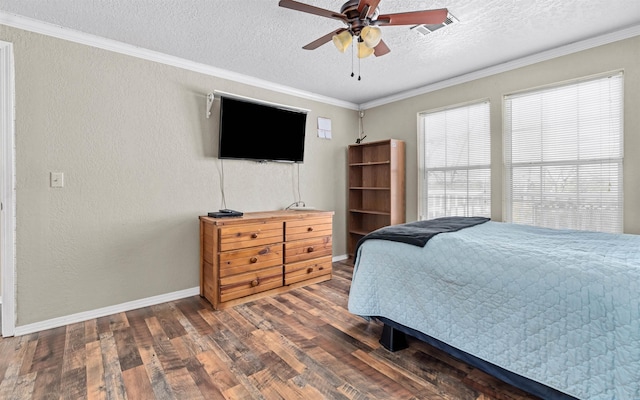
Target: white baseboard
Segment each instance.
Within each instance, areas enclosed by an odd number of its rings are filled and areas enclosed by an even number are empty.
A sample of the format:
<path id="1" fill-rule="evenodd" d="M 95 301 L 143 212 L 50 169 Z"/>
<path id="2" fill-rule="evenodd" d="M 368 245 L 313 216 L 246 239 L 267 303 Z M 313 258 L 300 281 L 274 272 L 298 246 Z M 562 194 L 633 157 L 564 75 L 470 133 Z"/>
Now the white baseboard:
<path id="1" fill-rule="evenodd" d="M 19 336 L 80 322 L 81 322 L 114 314 L 163 303 L 197 295 L 201 292 L 199 287 L 192 288 L 128 302 L 93 310 L 55 318 L 30 324 L 15 327 L 15 336 Z M 332 257 L 333 262 L 340 261 L 348 259 L 348 255 L 343 255 Z"/>
<path id="2" fill-rule="evenodd" d="M 345 260 L 349 258 L 350 257 L 346 254 L 343 255 L 338 256 L 334 256 L 332 259 L 333 263 L 334 262 Z"/>
<path id="3" fill-rule="evenodd" d="M 195 287 L 188 289 L 164 294 L 141 299 L 93 310 L 47 320 L 39 322 L 15 327 L 15 336 L 19 336 L 36 332 L 85 321 L 105 316 L 163 303 L 180 299 L 200 294 L 200 287 Z"/>

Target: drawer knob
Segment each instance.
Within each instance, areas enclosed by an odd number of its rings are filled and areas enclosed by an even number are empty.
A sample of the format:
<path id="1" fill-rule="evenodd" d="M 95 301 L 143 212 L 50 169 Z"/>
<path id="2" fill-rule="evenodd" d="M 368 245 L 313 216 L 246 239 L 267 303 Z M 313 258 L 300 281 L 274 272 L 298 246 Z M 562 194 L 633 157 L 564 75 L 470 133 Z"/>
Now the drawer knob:
<path id="1" fill-rule="evenodd" d="M 307 273 L 312 273 L 314 271 L 313 267 L 309 267 L 307 270 Z"/>
<path id="2" fill-rule="evenodd" d="M 320 265 L 319 270 L 323 270 L 324 268 L 325 267 L 321 266 Z"/>
<path id="3" fill-rule="evenodd" d="M 254 239 L 258 237 L 258 233 L 253 233 L 251 236 L 251 238 L 255 238 Z"/>
<path id="4" fill-rule="evenodd" d="M 308 227 L 307 231 L 310 232 L 314 231 L 313 230 L 313 227 Z"/>
<path id="5" fill-rule="evenodd" d="M 313 246 L 309 246 L 307 249 L 307 252 L 310 253 L 314 251 L 314 250 Z"/>
<path id="6" fill-rule="evenodd" d="M 256 263 L 258 261 L 257 257 L 251 257 L 250 260 L 251 263 Z"/>
<path id="7" fill-rule="evenodd" d="M 260 281 L 256 278 L 255 280 L 251 281 L 250 285 L 252 286 L 250 287 L 255 287 L 259 285 Z"/>

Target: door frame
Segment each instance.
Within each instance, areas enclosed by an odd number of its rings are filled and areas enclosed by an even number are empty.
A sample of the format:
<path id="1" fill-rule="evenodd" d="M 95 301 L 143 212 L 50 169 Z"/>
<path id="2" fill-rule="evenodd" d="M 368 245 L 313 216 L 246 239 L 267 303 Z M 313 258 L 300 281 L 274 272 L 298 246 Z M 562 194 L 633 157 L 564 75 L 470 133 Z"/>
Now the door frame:
<path id="1" fill-rule="evenodd" d="M 15 78 L 13 48 L 13 43 L 0 41 L 0 115 L 2 115 L 0 127 L 0 184 L 0 272 L 2 287 L 2 321 L 1 332 L 3 337 L 15 335 L 16 306 L 15 233 L 16 229 L 15 196 Z"/>

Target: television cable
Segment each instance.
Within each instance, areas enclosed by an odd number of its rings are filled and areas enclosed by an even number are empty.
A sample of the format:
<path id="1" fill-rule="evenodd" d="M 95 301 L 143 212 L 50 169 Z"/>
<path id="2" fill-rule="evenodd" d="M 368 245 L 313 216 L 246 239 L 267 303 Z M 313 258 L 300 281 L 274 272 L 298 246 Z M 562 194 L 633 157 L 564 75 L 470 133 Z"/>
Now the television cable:
<path id="1" fill-rule="evenodd" d="M 224 186 L 224 162 L 221 158 L 220 161 L 221 168 L 220 181 L 220 186 L 222 205 L 222 209 L 226 209 L 226 202 Z"/>

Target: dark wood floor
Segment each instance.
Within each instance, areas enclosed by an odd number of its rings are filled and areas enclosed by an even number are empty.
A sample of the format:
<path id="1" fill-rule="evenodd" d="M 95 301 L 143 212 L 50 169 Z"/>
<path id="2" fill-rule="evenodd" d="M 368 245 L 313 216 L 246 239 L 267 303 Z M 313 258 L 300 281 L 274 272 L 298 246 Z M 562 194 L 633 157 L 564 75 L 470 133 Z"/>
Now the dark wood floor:
<path id="1" fill-rule="evenodd" d="M 213 311 L 210 305 L 198 296 L 14 338 L 0 339 L 0 399 L 269 399 L 532 399 L 534 398 L 458 361 L 421 342 L 411 339 L 409 348 L 395 353 L 388 352 L 378 344 L 381 326 L 350 314 L 346 309 L 352 266 L 348 261 L 334 263 L 334 278 L 329 281 L 221 311 Z"/>

